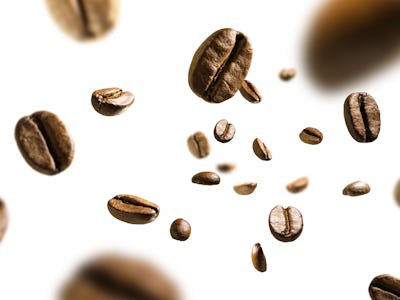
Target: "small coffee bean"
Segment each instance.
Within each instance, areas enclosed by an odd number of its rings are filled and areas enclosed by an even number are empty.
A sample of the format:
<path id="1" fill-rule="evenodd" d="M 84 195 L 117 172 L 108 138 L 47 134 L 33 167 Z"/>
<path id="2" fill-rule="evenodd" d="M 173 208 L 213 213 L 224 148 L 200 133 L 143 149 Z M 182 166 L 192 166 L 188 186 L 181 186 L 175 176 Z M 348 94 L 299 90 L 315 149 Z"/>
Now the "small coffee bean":
<path id="1" fill-rule="evenodd" d="M 170 230 L 171 237 L 176 240 L 182 241 L 186 241 L 190 236 L 191 232 L 191 226 L 189 222 L 181 218 L 179 218 L 174 221 L 171 225 Z"/>
<path id="2" fill-rule="evenodd" d="M 400 300 L 400 279 L 388 274 L 379 275 L 374 278 L 371 282 L 369 288 L 369 293 L 372 300 Z"/>
<path id="3" fill-rule="evenodd" d="M 399 179 L 396 184 L 394 190 L 394 197 L 396 202 L 400 207 L 400 179 Z"/>
<path id="4" fill-rule="evenodd" d="M 216 140 L 222 143 L 224 143 L 228 142 L 233 139 L 236 130 L 235 129 L 234 125 L 233 125 L 226 120 L 222 119 L 215 125 L 214 132 L 214 136 Z"/>
<path id="5" fill-rule="evenodd" d="M 99 113 L 106 116 L 114 116 L 120 114 L 132 105 L 135 99 L 134 95 L 126 90 L 125 93 L 122 89 L 118 88 L 107 88 L 94 91 L 92 94 L 91 100 L 93 108 Z"/>
<path id="6" fill-rule="evenodd" d="M 272 155 L 270 151 L 262 141 L 258 138 L 256 138 L 253 142 L 253 150 L 255 154 L 259 159 L 263 160 L 268 161 L 272 159 Z"/>
<path id="7" fill-rule="evenodd" d="M 226 163 L 221 163 L 217 165 L 217 170 L 220 172 L 224 173 L 228 173 L 234 170 L 235 168 L 236 170 L 236 164 L 228 162 Z"/>
<path id="8" fill-rule="evenodd" d="M 247 182 L 245 183 L 239 184 L 234 186 L 233 188 L 236 193 L 240 195 L 248 195 L 253 193 L 257 186 L 257 183 L 253 182 Z"/>
<path id="9" fill-rule="evenodd" d="M 15 138 L 19 149 L 26 162 L 34 169 L 39 172 L 44 174 L 51 175 L 58 174 L 67 168 L 72 162 L 74 155 L 74 143 L 64 123 L 53 113 L 45 111 L 38 111 L 29 116 L 25 116 L 18 121 L 15 130 Z"/>
<path id="10" fill-rule="evenodd" d="M 204 158 L 208 156 L 210 152 L 210 145 L 206 136 L 203 132 L 199 131 L 188 137 L 187 143 L 189 150 L 192 154 L 194 156 L 199 159 Z"/>
<path id="11" fill-rule="evenodd" d="M 343 190 L 343 195 L 356 196 L 358 196 L 366 194 L 370 192 L 370 187 L 366 182 L 360 181 L 356 181 L 347 185 Z"/>
<path id="12" fill-rule="evenodd" d="M 216 185 L 220 183 L 220 179 L 219 175 L 213 172 L 202 172 L 195 174 L 192 178 L 192 182 L 195 183 L 205 185 Z"/>
<path id="13" fill-rule="evenodd" d="M 321 143 L 323 139 L 323 135 L 318 129 L 310 127 L 308 127 L 304 129 L 303 130 L 299 135 L 300 138 L 304 143 L 314 145 Z"/>
<path id="14" fill-rule="evenodd" d="M 242 33 L 233 29 L 225 28 L 215 32 L 206 39 L 200 46 L 195 53 L 189 69 L 188 79 L 190 87 L 195 94 L 208 102 L 215 103 L 220 103 L 234 96 L 241 86 L 249 70 L 253 52 L 251 44 L 248 38 Z"/>
<path id="15" fill-rule="evenodd" d="M 302 231 L 303 227 L 303 221 L 302 216 L 299 210 L 291 206 L 284 208 L 281 206 L 275 206 L 271 211 L 269 217 L 269 225 L 272 235 L 278 240 L 284 242 L 290 242 L 296 240 L 300 235 Z"/>
<path id="16" fill-rule="evenodd" d="M 159 206 L 156 204 L 139 197 L 125 194 L 120 194 L 122 195 L 117 195 L 108 201 L 108 209 L 112 216 L 122 221 L 133 224 L 144 224 L 149 223 L 153 221 L 158 217 L 160 210 Z"/>
<path id="17" fill-rule="evenodd" d="M 6 205 L 4 201 L 0 199 L 0 241 L 2 240 L 7 230 L 8 226 L 8 214 Z"/>
<path id="18" fill-rule="evenodd" d="M 358 142 L 364 143 L 371 142 L 377 139 L 380 131 L 380 127 L 381 123 L 380 118 L 380 111 L 376 102 L 372 96 L 364 92 L 365 93 L 353 93 L 348 96 L 344 104 L 344 116 L 347 128 L 351 136 Z"/>
<path id="19" fill-rule="evenodd" d="M 307 187 L 309 182 L 308 177 L 301 177 L 290 183 L 286 186 L 287 190 L 292 193 L 298 193 L 302 191 Z"/>
<path id="20" fill-rule="evenodd" d="M 262 248 L 260 244 L 261 243 L 256 243 L 253 247 L 252 249 L 251 256 L 254 268 L 260 272 L 265 272 L 267 269 L 267 264 L 265 256 Z"/>
<path id="21" fill-rule="evenodd" d="M 279 76 L 282 80 L 287 81 L 288 81 L 295 77 L 296 73 L 296 70 L 293 68 L 289 68 L 287 69 L 282 69 L 279 74 Z"/>
<path id="22" fill-rule="evenodd" d="M 251 103 L 260 103 L 262 99 L 262 97 L 260 93 L 257 89 L 254 84 L 247 80 L 244 80 L 240 89 L 239 90 L 242 96 Z"/>

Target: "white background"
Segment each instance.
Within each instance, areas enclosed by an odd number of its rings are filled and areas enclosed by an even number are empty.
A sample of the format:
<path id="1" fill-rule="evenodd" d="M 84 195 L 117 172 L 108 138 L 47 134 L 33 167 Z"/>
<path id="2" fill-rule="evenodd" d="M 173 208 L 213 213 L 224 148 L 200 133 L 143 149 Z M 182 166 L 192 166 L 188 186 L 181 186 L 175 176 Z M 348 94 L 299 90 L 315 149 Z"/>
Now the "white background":
<path id="1" fill-rule="evenodd" d="M 400 104 L 398 93 L 400 66 L 399 61 L 368 78 L 340 89 L 324 91 L 313 83 L 303 67 L 302 45 L 311 17 L 322 2 L 318 0 L 244 1 L 231 0 L 175 1 L 121 1 L 120 21 L 112 34 L 96 42 L 82 44 L 71 39 L 58 28 L 48 14 L 44 1 L 2 1 L 0 5 L 1 48 L 0 65 L 1 106 L 0 115 L 0 194 L 8 206 L 10 217 L 9 228 L 0 246 L 0 300 L 55 299 L 60 287 L 82 261 L 101 251 L 116 250 L 154 262 L 175 280 L 188 300 L 211 299 L 369 299 L 368 286 L 374 276 L 384 273 L 400 276 L 399 250 L 400 211 L 393 198 L 393 188 L 400 174 L 399 112 Z M 209 104 L 193 94 L 187 82 L 187 74 L 195 49 L 213 32 L 225 26 L 240 30 L 250 38 L 254 49 L 252 65 L 247 78 L 255 84 L 263 96 L 261 104 L 250 104 L 239 93 L 223 104 Z M 42 175 L 29 167 L 19 152 L 14 139 L 14 127 L 20 118 L 39 110 L 55 112 L 67 125 L 76 145 L 75 159 L 67 170 L 55 176 Z M 343 117 L 343 103 L 348 93 L 365 90 L 376 99 L 381 111 L 382 126 L 378 140 L 368 144 L 357 143 L 349 135 Z M 145 225 L 126 224 L 112 217 L 107 210 L 107 200 L 119 193 L 133 194 L 157 203 L 162 208 L 159 217 L 152 223 Z M 268 213 L 276 205 L 295 206 L 302 212 L 304 220 L 303 234 L 293 243 L 278 242 L 268 229 Z M 94 112 L 89 98 L 94 90 L 114 86 L 131 91 L 136 97 L 134 104 L 121 116 L 106 117 Z M 191 176 L 200 171 L 215 171 L 216 163 L 234 161 L 238 170 L 228 175 L 222 175 L 219 186 L 202 186 L 191 183 Z M 202 160 L 195 159 L 187 149 L 186 138 L 197 130 L 206 132 L 212 147 L 210 156 Z M 238 133 L 228 144 L 217 143 L 212 134 L 215 123 L 223 118 L 234 124 Z M 192 224 L 192 235 L 185 243 L 170 238 L 169 226 L 178 217 L 186 218 Z M 353 198 L 341 195 L 343 187 L 355 180 L 366 180 L 372 188 L 369 194 Z M 261 274 L 253 268 L 250 253 L 255 242 L 261 243 L 267 258 L 268 270 Z M 302 143 L 297 135 L 307 126 L 316 127 L 324 133 L 323 143 L 314 146 Z M 259 160 L 252 151 L 252 142 L 258 136 L 271 150 L 273 159 L 267 162 Z M 285 185 L 301 176 L 309 176 L 310 186 L 300 194 L 294 195 L 286 192 Z M 232 186 L 247 181 L 254 181 L 259 184 L 252 196 L 235 195 Z M 294 66 L 299 73 L 290 83 L 278 79 L 280 69 Z"/>

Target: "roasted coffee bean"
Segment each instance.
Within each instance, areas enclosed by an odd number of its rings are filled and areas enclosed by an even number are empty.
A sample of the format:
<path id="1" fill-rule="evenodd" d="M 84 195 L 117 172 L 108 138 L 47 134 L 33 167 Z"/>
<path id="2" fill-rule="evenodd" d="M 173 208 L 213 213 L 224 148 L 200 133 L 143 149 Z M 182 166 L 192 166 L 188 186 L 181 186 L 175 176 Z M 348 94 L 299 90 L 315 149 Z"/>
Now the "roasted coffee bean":
<path id="1" fill-rule="evenodd" d="M 18 121 L 15 130 L 15 137 L 19 150 L 26 161 L 32 168 L 41 173 L 49 175 L 58 174 L 67 168 L 72 162 L 74 155 L 74 143 L 64 123 L 53 113 L 45 111 L 38 111 L 29 116 L 25 116 Z"/>
<path id="2" fill-rule="evenodd" d="M 287 81 L 288 81 L 295 77 L 296 73 L 296 70 L 293 68 L 289 68 L 287 69 L 282 69 L 279 74 L 279 76 L 282 80 Z"/>
<path id="3" fill-rule="evenodd" d="M 135 99 L 134 95 L 126 90 L 125 93 L 122 89 L 118 88 L 108 88 L 104 89 L 97 90 L 93 92 L 91 100 L 93 108 L 99 113 L 106 116 L 112 116 L 120 114 L 132 105 Z"/>
<path id="4" fill-rule="evenodd" d="M 236 130 L 233 124 L 229 123 L 228 124 L 228 120 L 222 119 L 215 125 L 214 132 L 214 136 L 216 140 L 222 143 L 224 143 L 228 142 L 233 139 L 233 138 L 235 134 Z"/>
<path id="5" fill-rule="evenodd" d="M 139 197 L 125 194 L 120 194 L 122 195 L 117 195 L 108 201 L 108 209 L 112 216 L 122 221 L 133 224 L 144 224 L 149 223 L 153 221 L 158 217 L 160 210 L 159 206 L 156 204 Z"/>
<path id="6" fill-rule="evenodd" d="M 356 196 L 358 196 L 366 194 L 370 192 L 370 187 L 366 182 L 360 181 L 356 181 L 347 185 L 343 190 L 343 195 Z"/>
<path id="7" fill-rule="evenodd" d="M 123 299 L 130 300 L 182 300 L 180 292 L 168 275 L 151 263 L 138 258 L 131 257 L 120 255 L 113 253 L 107 253 L 96 257 L 83 264 L 66 284 L 62 288 L 58 299 L 63 300 L 119 300 Z"/>
<path id="8" fill-rule="evenodd" d="M 241 86 L 247 74 L 250 67 L 253 51 L 249 40 L 243 33 L 229 28 L 225 28 L 215 32 L 206 39 L 200 46 L 195 53 L 189 70 L 188 79 L 190 87 L 195 94 L 208 102 L 215 103 L 220 103 L 234 96 Z"/>
<path id="9" fill-rule="evenodd" d="M 189 222 L 184 219 L 180 218 L 174 221 L 171 225 L 170 230 L 171 237 L 176 240 L 182 241 L 186 241 L 190 236 L 191 232 L 191 226 Z"/>
<path id="10" fill-rule="evenodd" d="M 253 142 L 253 150 L 255 154 L 259 159 L 263 160 L 268 161 L 272 159 L 272 155 L 270 151 L 262 141 L 258 138 L 256 138 Z"/>
<path id="11" fill-rule="evenodd" d="M 187 143 L 189 150 L 192 154 L 194 156 L 199 159 L 204 158 L 208 156 L 210 152 L 210 145 L 208 139 L 204 133 L 200 131 L 199 131 L 188 137 Z"/>
<path id="12" fill-rule="evenodd" d="M 372 300 L 400 300 L 400 279 L 388 274 L 379 275 L 374 278 L 371 282 L 369 288 L 369 293 Z"/>
<path id="13" fill-rule="evenodd" d="M 247 80 L 244 80 L 240 89 L 239 90 L 242 96 L 247 100 L 252 103 L 260 103 L 262 99 L 262 97 L 260 93 L 257 89 L 254 84 Z"/>
<path id="14" fill-rule="evenodd" d="M 2 240 L 7 230 L 8 226 L 8 214 L 6 205 L 4 201 L 0 199 L 0 241 Z"/>
<path id="15" fill-rule="evenodd" d="M 309 182 L 308 177 L 301 177 L 290 183 L 286 186 L 287 190 L 292 193 L 298 193 L 302 191 L 307 187 Z"/>
<path id="16" fill-rule="evenodd" d="M 323 139 L 323 135 L 318 129 L 310 127 L 308 127 L 304 129 L 303 130 L 299 135 L 300 138 L 304 143 L 314 145 L 321 143 Z"/>
<path id="17" fill-rule="evenodd" d="M 399 179 L 396 184 L 394 190 L 394 197 L 396 202 L 400 207 L 400 179 Z"/>
<path id="18" fill-rule="evenodd" d="M 253 193 L 257 186 L 257 183 L 253 182 L 247 182 L 245 183 L 239 184 L 234 186 L 233 188 L 236 193 L 240 195 L 248 195 Z"/>
<path id="19" fill-rule="evenodd" d="M 202 172 L 195 174 L 192 178 L 192 182 L 195 183 L 205 185 L 216 185 L 220 183 L 220 179 L 219 175 L 213 172 L 209 172 L 205 171 L 207 172 Z"/>
<path id="20" fill-rule="evenodd" d="M 79 40 L 87 40 L 99 38 L 113 29 L 117 21 L 119 13 L 119 0 L 46 0 L 50 13 L 57 24 L 69 35 Z"/>
<path id="21" fill-rule="evenodd" d="M 350 134 L 356 141 L 361 143 L 372 142 L 377 139 L 380 131 L 380 127 L 381 123 L 380 118 L 380 111 L 376 102 L 372 96 L 364 92 L 360 93 L 353 93 L 348 96 L 344 104 L 344 116 L 347 128 Z"/>
<path id="22" fill-rule="evenodd" d="M 228 162 L 226 163 L 221 163 L 217 165 L 217 170 L 220 172 L 224 173 L 228 173 L 234 170 L 235 168 L 236 170 L 236 164 Z"/>
<path id="23" fill-rule="evenodd" d="M 271 211 L 269 217 L 269 225 L 272 235 L 278 240 L 284 242 L 290 242 L 296 240 L 300 235 L 302 231 L 303 227 L 303 221 L 302 216 L 299 210 L 291 206 L 284 208 L 281 206 L 275 206 Z"/>
<path id="24" fill-rule="evenodd" d="M 261 243 L 256 243 L 253 247 L 252 249 L 251 256 L 254 268 L 260 272 L 265 272 L 267 269 L 267 264 L 265 256 L 262 248 L 260 244 Z"/>

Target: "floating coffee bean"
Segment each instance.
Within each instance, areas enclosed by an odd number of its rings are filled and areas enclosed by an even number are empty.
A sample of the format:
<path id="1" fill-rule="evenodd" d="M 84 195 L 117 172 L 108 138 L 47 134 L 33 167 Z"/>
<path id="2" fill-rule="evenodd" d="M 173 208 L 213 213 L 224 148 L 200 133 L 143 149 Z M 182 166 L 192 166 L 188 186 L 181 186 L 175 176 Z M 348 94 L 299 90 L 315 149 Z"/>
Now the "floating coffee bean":
<path id="1" fill-rule="evenodd" d="M 261 246 L 260 243 L 257 243 L 253 246 L 251 256 L 254 268 L 260 272 L 265 272 L 267 269 L 267 264 L 266 259 Z"/>
<path id="2" fill-rule="evenodd" d="M 356 181 L 347 185 L 343 190 L 343 195 L 356 196 L 358 196 L 366 194 L 370 192 L 370 187 L 366 182 L 360 181 Z"/>
<path id="3" fill-rule="evenodd" d="M 253 193 L 257 186 L 257 183 L 253 182 L 248 182 L 240 184 L 234 186 L 233 188 L 236 193 L 240 195 L 248 195 L 252 193 Z"/>
<path id="4" fill-rule="evenodd" d="M 4 201 L 0 199 L 0 241 L 2 240 L 6 232 L 8 225 L 8 214 L 5 202 Z"/>
<path id="5" fill-rule="evenodd" d="M 400 207 L 400 179 L 399 179 L 396 184 L 394 190 L 394 197 L 396 202 Z"/>
<path id="6" fill-rule="evenodd" d="M 250 67 L 253 51 L 249 40 L 243 33 L 229 28 L 225 28 L 215 32 L 206 39 L 200 46 L 195 53 L 189 70 L 188 79 L 190 87 L 195 94 L 208 102 L 215 103 L 220 103 L 234 96 L 241 86 L 247 74 Z"/>
<path id="7" fill-rule="evenodd" d="M 192 178 L 192 182 L 195 183 L 205 185 L 215 185 L 220 183 L 220 179 L 219 175 L 213 172 L 202 172 L 195 174 Z"/>
<path id="8" fill-rule="evenodd" d="M 314 145 L 321 143 L 323 139 L 323 135 L 318 129 L 310 127 L 308 127 L 304 129 L 303 130 L 299 135 L 300 138 L 304 143 Z"/>
<path id="9" fill-rule="evenodd" d="M 32 168 L 41 173 L 49 175 L 57 174 L 66 169 L 72 162 L 74 154 L 74 144 L 65 125 L 55 114 L 45 111 L 38 111 L 29 116 L 25 116 L 18 121 L 15 130 L 15 137 L 19 150 L 26 161 Z"/>
<path id="10" fill-rule="evenodd" d="M 275 206 L 271 211 L 269 217 L 269 225 L 272 235 L 278 240 L 284 242 L 290 242 L 296 240 L 300 235 L 302 231 L 303 227 L 303 221 L 302 216 L 299 210 L 291 206 L 284 208 L 281 206 Z"/>
<path id="11" fill-rule="evenodd" d="M 189 222 L 181 218 L 179 218 L 174 221 L 171 225 L 170 230 L 171 237 L 176 240 L 182 241 L 186 241 L 190 236 L 191 232 L 191 226 Z"/>
<path id="12" fill-rule="evenodd" d="M 55 21 L 66 33 L 79 40 L 86 40 L 98 38 L 104 35 L 113 29 L 117 21 L 119 13 L 119 0 L 46 0 L 50 13 Z"/>
<path id="13" fill-rule="evenodd" d="M 233 138 L 235 134 L 235 128 L 233 124 L 229 123 L 228 122 L 227 120 L 223 119 L 222 118 L 215 126 L 214 132 L 214 136 L 218 142 L 224 143 L 228 142 L 233 139 Z"/>
<path id="14" fill-rule="evenodd" d="M 270 151 L 262 141 L 258 138 L 256 138 L 253 142 L 253 150 L 255 154 L 259 159 L 263 160 L 268 161 L 272 159 L 272 155 Z"/>
<path id="15" fill-rule="evenodd" d="M 371 282 L 369 288 L 369 293 L 372 300 L 400 300 L 400 279 L 396 278 L 391 275 L 386 274 L 380 275 L 375 277 Z"/>
<path id="16" fill-rule="evenodd" d="M 232 163 L 228 163 L 230 162 L 226 163 L 222 163 L 217 165 L 217 170 L 220 172 L 224 173 L 228 173 L 234 170 L 235 168 L 236 170 L 236 164 Z"/>
<path id="17" fill-rule="evenodd" d="M 114 197 L 108 201 L 108 209 L 112 216 L 122 221 L 133 224 L 144 224 L 149 223 L 153 221 L 158 217 L 160 210 L 158 205 L 139 197 L 131 195 L 122 194 Z"/>
<path id="18" fill-rule="evenodd" d="M 296 70 L 293 68 L 290 68 L 286 69 L 282 69 L 279 74 L 279 76 L 282 80 L 287 81 L 291 80 L 296 74 Z"/>
<path id="19" fill-rule="evenodd" d="M 364 92 L 362 93 L 353 93 L 348 96 L 344 104 L 344 116 L 347 128 L 350 134 L 356 141 L 361 143 L 372 142 L 377 139 L 380 131 L 380 127 L 381 123 L 380 118 L 380 111 L 376 102 L 373 97 Z"/>
<path id="20" fill-rule="evenodd" d="M 199 131 L 188 137 L 187 143 L 189 150 L 192 154 L 194 156 L 197 158 L 204 158 L 208 156 L 210 152 L 210 145 L 206 136 L 203 132 Z"/>
<path id="21" fill-rule="evenodd" d="M 135 98 L 133 94 L 127 91 L 123 91 L 119 88 L 108 88 L 97 90 L 93 92 L 91 100 L 93 108 L 99 113 L 106 116 L 112 116 L 120 114 L 133 104 Z"/>
<path id="22" fill-rule="evenodd" d="M 252 103 L 257 103 L 261 102 L 262 98 L 260 93 L 257 89 L 254 84 L 247 80 L 244 80 L 240 89 L 239 90 L 242 96 L 247 100 Z"/>
<path id="23" fill-rule="evenodd" d="M 298 193 L 302 191 L 307 187 L 309 182 L 308 177 L 302 177 L 290 183 L 286 186 L 287 190 L 292 193 Z"/>

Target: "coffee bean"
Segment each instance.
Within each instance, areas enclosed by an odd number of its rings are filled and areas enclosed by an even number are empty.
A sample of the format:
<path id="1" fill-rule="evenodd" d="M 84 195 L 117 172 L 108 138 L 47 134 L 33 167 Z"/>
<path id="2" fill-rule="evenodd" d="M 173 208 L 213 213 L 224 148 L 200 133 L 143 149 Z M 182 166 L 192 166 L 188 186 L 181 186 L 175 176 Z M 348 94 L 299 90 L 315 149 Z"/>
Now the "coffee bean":
<path id="1" fill-rule="evenodd" d="M 215 125 L 214 132 L 214 136 L 216 140 L 222 143 L 224 143 L 228 142 L 233 139 L 236 130 L 235 129 L 234 125 L 233 125 L 226 120 L 222 119 Z"/>
<path id="2" fill-rule="evenodd" d="M 191 226 L 189 222 L 181 218 L 179 218 L 174 221 L 171 225 L 170 230 L 171 237 L 176 240 L 182 241 L 186 241 L 190 236 L 191 232 Z"/>
<path id="3" fill-rule="evenodd" d="M 400 179 L 399 179 L 396 184 L 394 190 L 394 197 L 396 202 L 400 207 Z"/>
<path id="4" fill-rule="evenodd" d="M 228 173 L 234 170 L 235 168 L 236 170 L 236 164 L 228 162 L 226 163 L 221 163 L 217 165 L 217 170 L 220 172 L 224 173 Z"/>
<path id="5" fill-rule="evenodd" d="M 260 93 L 257 89 L 254 84 L 247 80 L 244 80 L 240 89 L 239 90 L 242 96 L 247 100 L 252 103 L 260 103 L 262 99 L 262 97 Z"/>
<path id="6" fill-rule="evenodd" d="M 308 127 L 304 129 L 303 130 L 299 135 L 300 138 L 304 143 L 314 145 L 321 143 L 323 139 L 323 135 L 318 129 L 310 127 Z"/>
<path id="7" fill-rule="evenodd" d="M 260 244 L 261 243 L 257 243 L 253 246 L 251 254 L 252 261 L 254 268 L 260 272 L 265 272 L 267 269 L 267 264 L 265 256 L 262 248 Z"/>
<path id="8" fill-rule="evenodd" d="M 108 201 L 108 209 L 112 216 L 122 221 L 133 224 L 144 224 L 149 223 L 153 221 L 158 217 L 160 210 L 159 206 L 156 204 L 139 197 L 125 194 L 120 194 L 122 195 L 117 195 Z"/>
<path id="9" fill-rule="evenodd" d="M 253 150 L 255 154 L 259 159 L 263 160 L 268 161 L 272 159 L 272 155 L 270 151 L 262 141 L 258 138 L 256 138 L 253 142 Z"/>
<path id="10" fill-rule="evenodd" d="M 296 74 L 296 70 L 293 68 L 290 68 L 286 69 L 282 69 L 279 74 L 279 76 L 282 80 L 287 81 L 291 80 Z"/>
<path id="11" fill-rule="evenodd" d="M 257 186 L 257 183 L 253 182 L 248 182 L 240 184 L 234 186 L 233 188 L 236 193 L 240 195 L 248 195 L 252 193 L 253 193 Z"/>
<path id="12" fill-rule="evenodd" d="M 380 131 L 380 111 L 376 102 L 372 96 L 364 92 L 362 93 L 353 93 L 348 96 L 344 104 L 344 116 L 347 128 L 350 134 L 356 141 L 361 143 L 372 142 L 377 139 Z"/>
<path id="13" fill-rule="evenodd" d="M 388 274 L 379 275 L 374 278 L 371 282 L 369 288 L 369 293 L 372 300 L 400 300 L 400 279 Z"/>
<path id="14" fill-rule="evenodd" d="M 120 114 L 132 105 L 135 99 L 134 95 L 127 91 L 123 91 L 119 88 L 107 88 L 103 89 L 97 90 L 93 92 L 91 100 L 93 108 L 99 113 L 106 116 L 112 116 Z"/>
<path id="15" fill-rule="evenodd" d="M 269 217 L 269 225 L 272 235 L 278 240 L 284 242 L 290 242 L 296 240 L 300 235 L 302 231 L 303 227 L 303 221 L 302 216 L 299 210 L 291 206 L 284 208 L 281 206 L 275 206 L 271 211 Z"/>
<path id="16" fill-rule="evenodd" d="M 210 152 L 210 145 L 206 136 L 203 132 L 199 131 L 188 137 L 187 143 L 189 150 L 192 154 L 194 156 L 197 158 L 204 158 L 208 156 Z"/>
<path id="17" fill-rule="evenodd" d="M 71 36 L 79 40 L 86 40 L 95 39 L 103 36 L 114 28 L 118 18 L 119 12 L 119 0 L 46 0 L 50 13 L 55 21 L 61 28 L 64 31 Z"/>
<path id="18" fill-rule="evenodd" d="M 192 178 L 192 182 L 195 183 L 205 185 L 216 185 L 220 183 L 220 179 L 219 175 L 213 172 L 202 172 L 195 174 Z"/>
<path id="19" fill-rule="evenodd" d="M 370 187 L 366 182 L 360 181 L 356 181 L 347 185 L 343 190 L 343 195 L 356 196 L 358 196 L 366 194 L 370 192 Z"/>
<path id="20" fill-rule="evenodd" d="M 113 253 L 106 253 L 95 257 L 82 264 L 69 281 L 62 287 L 58 299 L 63 300 L 119 300 L 123 299 L 148 300 L 178 300 L 182 299 L 180 292 L 169 276 L 157 267 L 151 263 L 142 259 L 120 255 Z"/>
<path id="21" fill-rule="evenodd" d="M 32 168 L 41 173 L 49 175 L 58 174 L 67 168 L 72 162 L 74 155 L 74 144 L 64 123 L 53 113 L 45 111 L 38 111 L 29 116 L 25 116 L 18 121 L 15 130 L 15 137 L 19 150 L 26 161 Z"/>
<path id="22" fill-rule="evenodd" d="M 307 187 L 309 182 L 308 177 L 301 177 L 290 183 L 286 186 L 287 190 L 292 193 L 298 193 L 302 191 Z"/>
<path id="23" fill-rule="evenodd" d="M 250 67 L 253 51 L 249 39 L 242 33 L 233 29 L 225 28 L 215 32 L 206 39 L 200 46 L 195 53 L 189 71 L 188 78 L 190 87 L 195 94 L 208 102 L 215 103 L 220 103 L 234 96 L 241 86 L 247 74 Z"/>
<path id="24" fill-rule="evenodd" d="M 7 230 L 8 226 L 8 214 L 6 205 L 4 201 L 0 199 L 0 241 L 2 240 Z"/>

